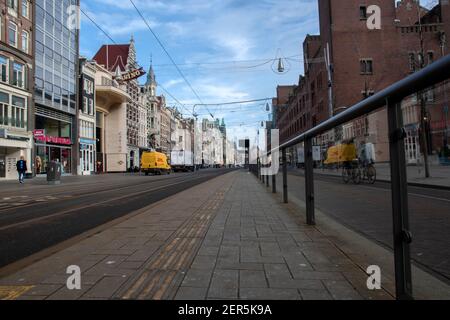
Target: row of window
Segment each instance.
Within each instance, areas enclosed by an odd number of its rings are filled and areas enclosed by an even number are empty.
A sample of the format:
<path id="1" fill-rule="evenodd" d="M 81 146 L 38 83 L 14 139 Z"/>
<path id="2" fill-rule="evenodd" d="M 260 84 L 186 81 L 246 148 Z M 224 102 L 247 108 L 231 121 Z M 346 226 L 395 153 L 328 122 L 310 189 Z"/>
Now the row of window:
<path id="1" fill-rule="evenodd" d="M 83 97 L 83 105 L 82 112 L 85 114 L 93 116 L 94 114 L 94 103 L 93 99 L 87 98 L 88 97 Z"/>
<path id="2" fill-rule="evenodd" d="M 24 17 L 28 19 L 30 18 L 30 1 L 28 0 L 22 0 L 21 2 L 21 6 L 19 6 L 19 0 L 7 0 L 8 13 L 13 16 L 18 17 L 19 13 L 19 7 L 21 7 L 21 11 L 20 14 Z"/>
<path id="3" fill-rule="evenodd" d="M 6 57 L 0 55 L 0 81 L 4 83 L 8 83 L 14 86 L 24 89 L 26 88 L 26 65 L 13 61 Z"/>
<path id="4" fill-rule="evenodd" d="M 94 85 L 93 81 L 92 81 L 88 79 L 84 79 L 84 82 L 83 89 L 86 94 L 93 95 L 94 93 Z"/>
<path id="5" fill-rule="evenodd" d="M 25 129 L 27 125 L 26 100 L 25 98 L 20 97 L 2 92 L 0 92 L 0 125 L 9 127 Z"/>
<path id="6" fill-rule="evenodd" d="M 13 47 L 21 49 L 24 52 L 28 54 L 30 53 L 30 36 L 28 32 L 24 30 L 22 30 L 21 34 L 19 35 L 18 26 L 17 24 L 12 21 L 8 21 L 8 44 Z M 19 47 L 19 36 L 22 38 L 21 39 L 21 47 Z"/>
<path id="7" fill-rule="evenodd" d="M 95 125 L 93 122 L 83 121 L 85 120 L 80 120 L 80 137 L 84 138 L 93 139 L 95 138 Z"/>

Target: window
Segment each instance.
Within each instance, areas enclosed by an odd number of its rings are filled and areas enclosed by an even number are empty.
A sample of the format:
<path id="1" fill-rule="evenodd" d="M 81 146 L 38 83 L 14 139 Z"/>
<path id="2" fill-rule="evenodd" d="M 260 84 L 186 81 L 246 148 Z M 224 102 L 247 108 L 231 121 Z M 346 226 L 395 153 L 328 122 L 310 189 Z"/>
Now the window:
<path id="1" fill-rule="evenodd" d="M 366 20 L 367 18 L 367 7 L 365 6 L 360 6 L 360 20 Z"/>
<path id="2" fill-rule="evenodd" d="M 22 0 L 22 16 L 26 18 L 29 18 L 29 1 L 27 0 Z"/>
<path id="3" fill-rule="evenodd" d="M 410 72 L 415 72 L 416 68 L 415 53 L 411 52 L 411 54 L 410 52 L 408 56 L 409 58 L 409 66 Z"/>
<path id="4" fill-rule="evenodd" d="M 8 43 L 12 46 L 17 47 L 17 25 L 14 23 L 10 21 L 9 20 L 8 31 Z"/>
<path id="5" fill-rule="evenodd" d="M 22 64 L 18 63 L 14 63 L 13 66 L 13 81 L 12 85 L 13 85 L 17 86 L 21 88 L 25 88 L 25 83 L 24 74 L 25 66 Z"/>
<path id="6" fill-rule="evenodd" d="M 364 90 L 361 92 L 363 96 L 363 99 L 367 99 L 369 97 L 374 95 L 374 91 L 372 90 L 366 89 L 368 90 Z"/>
<path id="7" fill-rule="evenodd" d="M 361 59 L 360 62 L 360 73 L 363 75 L 369 75 L 373 74 L 373 63 L 372 59 Z"/>
<path id="8" fill-rule="evenodd" d="M 432 64 L 434 61 L 434 52 L 432 51 L 428 51 L 427 54 L 428 60 L 428 64 Z"/>
<path id="9" fill-rule="evenodd" d="M 9 105 L 9 95 L 5 93 L 1 92 L 0 93 L 0 125 L 2 125 L 7 126 L 8 124 L 9 117 L 8 113 Z"/>
<path id="10" fill-rule="evenodd" d="M 17 17 L 18 7 L 18 0 L 7 0 L 8 13 L 16 17 Z"/>
<path id="11" fill-rule="evenodd" d="M 22 33 L 22 49 L 25 53 L 29 53 L 29 36 L 28 32 L 24 31 Z"/>
<path id="12" fill-rule="evenodd" d="M 89 99 L 89 105 L 88 112 L 89 110 L 89 115 L 94 115 L 94 110 L 93 99 Z"/>
<path id="13" fill-rule="evenodd" d="M 14 127 L 21 128 L 25 128 L 26 124 L 25 100 L 24 98 L 16 97 L 17 96 L 12 96 L 11 117 L 11 126 Z"/>
<path id="14" fill-rule="evenodd" d="M 88 101 L 87 97 L 83 97 L 83 113 L 87 114 L 88 112 Z"/>
<path id="15" fill-rule="evenodd" d="M 5 82 L 9 81 L 8 80 L 8 65 L 9 60 L 6 58 L 2 56 L 0 56 L 0 81 Z"/>

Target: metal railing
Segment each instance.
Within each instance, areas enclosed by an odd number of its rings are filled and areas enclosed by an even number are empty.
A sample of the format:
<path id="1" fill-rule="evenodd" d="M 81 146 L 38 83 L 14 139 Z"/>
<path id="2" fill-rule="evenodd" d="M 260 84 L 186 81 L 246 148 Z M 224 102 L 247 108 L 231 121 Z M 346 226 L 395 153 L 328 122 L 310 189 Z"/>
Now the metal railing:
<path id="1" fill-rule="evenodd" d="M 300 143 L 304 143 L 305 165 L 305 182 L 306 216 L 308 225 L 315 225 L 315 207 L 312 139 L 319 135 L 329 131 L 336 127 L 378 110 L 386 106 L 388 111 L 388 126 L 390 159 L 394 251 L 396 299 L 401 300 L 408 300 L 413 299 L 411 269 L 410 246 L 412 239 L 409 224 L 408 201 L 408 190 L 404 141 L 406 134 L 403 124 L 402 117 L 401 102 L 404 98 L 433 86 L 450 78 L 450 54 L 421 70 L 395 83 L 372 96 L 358 103 L 326 121 L 271 150 L 267 155 L 281 150 L 282 158 L 283 186 L 283 202 L 288 203 L 287 160 L 287 149 Z M 269 178 L 261 175 L 261 165 L 259 161 L 257 165 L 253 165 L 250 169 L 264 183 L 269 185 Z M 276 176 L 272 175 L 273 192 L 276 192 Z"/>

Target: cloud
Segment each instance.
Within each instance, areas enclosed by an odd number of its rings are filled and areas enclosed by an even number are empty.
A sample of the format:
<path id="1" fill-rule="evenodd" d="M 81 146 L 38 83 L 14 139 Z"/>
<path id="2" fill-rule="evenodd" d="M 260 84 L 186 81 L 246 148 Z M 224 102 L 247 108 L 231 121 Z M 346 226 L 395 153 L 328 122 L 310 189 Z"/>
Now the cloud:
<path id="1" fill-rule="evenodd" d="M 319 30 L 317 7 L 317 0 L 188 0 L 133 0 L 150 23 L 152 27 L 194 88 L 205 103 L 210 103 L 263 98 L 274 96 L 277 84 L 296 84 L 303 67 L 301 62 L 292 62 L 292 71 L 285 75 L 277 75 L 273 73 L 270 64 L 254 69 L 238 68 L 243 65 L 254 65 L 258 63 L 237 64 L 214 64 L 222 61 L 270 59 L 276 57 L 279 48 L 284 56 L 300 55 L 302 51 L 302 42 L 307 34 L 316 34 Z M 152 53 L 157 79 L 168 91 L 191 110 L 193 104 L 200 103 L 149 31 L 129 1 L 105 0 L 92 0 L 82 6 L 90 8 L 89 12 L 95 12 L 95 20 L 107 30 L 114 39 L 123 39 L 126 35 L 135 34 L 138 57 L 142 61 L 147 61 Z M 262 110 L 256 110 L 253 114 L 225 113 L 216 113 L 233 123 L 267 120 L 267 113 Z M 82 39 L 86 52 L 95 51 L 104 40 L 103 36 L 100 40 Z M 209 65 L 195 65 L 186 66 L 182 64 L 194 62 L 213 63 Z M 92 25 L 86 22 L 86 29 L 91 36 Z M 174 102 L 173 98 L 166 94 L 168 102 Z M 206 109 L 202 107 L 202 113 L 207 114 Z M 165 93 L 160 87 L 158 92 Z"/>
<path id="2" fill-rule="evenodd" d="M 177 85 L 184 83 L 184 80 L 179 78 L 180 79 L 175 79 L 167 81 L 163 86 L 168 89 Z"/>

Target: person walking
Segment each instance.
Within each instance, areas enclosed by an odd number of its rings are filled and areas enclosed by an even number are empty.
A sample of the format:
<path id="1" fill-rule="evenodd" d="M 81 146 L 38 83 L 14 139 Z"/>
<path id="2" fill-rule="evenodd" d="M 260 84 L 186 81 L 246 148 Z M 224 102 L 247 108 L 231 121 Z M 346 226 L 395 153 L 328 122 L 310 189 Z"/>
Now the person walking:
<path id="1" fill-rule="evenodd" d="M 18 160 L 16 165 L 19 176 L 19 181 L 22 185 L 24 182 L 24 176 L 27 170 L 27 165 L 26 161 L 25 161 L 23 156 L 21 156 L 19 162 Z"/>

